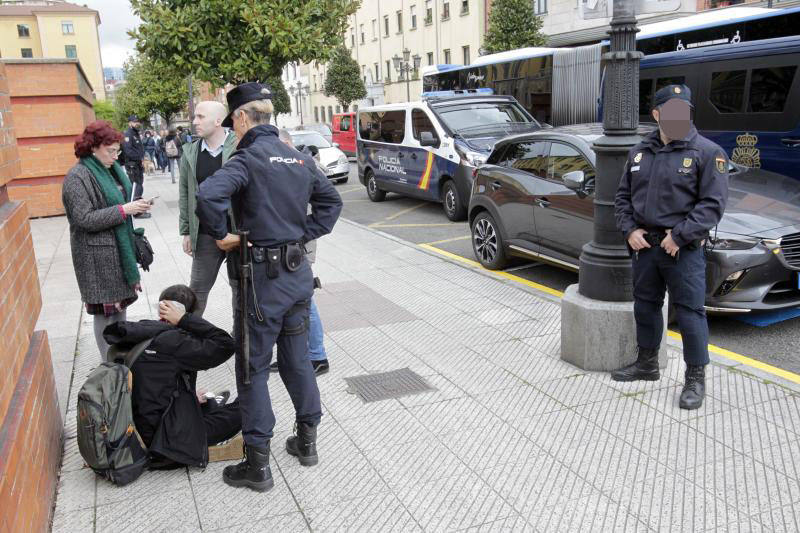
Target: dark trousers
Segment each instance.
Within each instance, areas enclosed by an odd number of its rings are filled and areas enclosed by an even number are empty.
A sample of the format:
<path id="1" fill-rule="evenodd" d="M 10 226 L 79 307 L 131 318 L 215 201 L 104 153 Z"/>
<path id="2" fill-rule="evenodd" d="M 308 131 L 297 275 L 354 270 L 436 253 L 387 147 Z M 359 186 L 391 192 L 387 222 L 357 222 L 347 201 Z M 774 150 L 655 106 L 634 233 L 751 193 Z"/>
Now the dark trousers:
<path id="1" fill-rule="evenodd" d="M 230 439 L 240 432 L 242 427 L 242 421 L 238 398 L 236 401 L 221 407 L 208 407 L 209 404 L 202 404 L 203 409 L 203 422 L 205 426 L 207 437 L 207 444 L 210 446 L 215 445 Z"/>
<path id="2" fill-rule="evenodd" d="M 640 347 L 651 349 L 659 348 L 664 326 L 662 312 L 666 288 L 669 292 L 670 299 L 675 308 L 678 323 L 683 340 L 684 358 L 687 365 L 705 365 L 709 363 L 708 346 L 708 326 L 704 307 L 706 283 L 706 262 L 702 247 L 694 250 L 682 248 L 676 260 L 659 247 L 654 247 L 641 250 L 633 256 L 634 312 L 637 328 L 637 340 Z"/>
<path id="3" fill-rule="evenodd" d="M 299 270 L 291 273 L 280 267 L 278 277 L 271 280 L 266 277 L 267 263 L 253 264 L 253 282 L 263 322 L 256 317 L 252 289 L 248 295 L 248 317 L 250 345 L 250 385 L 245 385 L 238 351 L 240 344 L 239 312 L 235 317 L 235 330 L 237 341 L 236 371 L 238 392 L 242 415 L 242 431 L 244 440 L 248 445 L 262 447 L 272 438 L 275 420 L 269 395 L 268 382 L 273 347 L 277 342 L 277 354 L 280 375 L 293 403 L 296 421 L 315 426 L 319 424 L 321 417 L 320 395 L 312 365 L 307 355 L 309 310 L 308 303 L 313 293 L 313 277 L 310 266 L 305 260 Z M 293 334 L 292 330 L 303 330 Z"/>
<path id="4" fill-rule="evenodd" d="M 125 169 L 131 182 L 133 185 L 132 200 L 140 199 L 143 195 L 143 183 L 144 179 L 143 170 L 143 166 L 141 161 L 130 161 L 125 163 Z"/>

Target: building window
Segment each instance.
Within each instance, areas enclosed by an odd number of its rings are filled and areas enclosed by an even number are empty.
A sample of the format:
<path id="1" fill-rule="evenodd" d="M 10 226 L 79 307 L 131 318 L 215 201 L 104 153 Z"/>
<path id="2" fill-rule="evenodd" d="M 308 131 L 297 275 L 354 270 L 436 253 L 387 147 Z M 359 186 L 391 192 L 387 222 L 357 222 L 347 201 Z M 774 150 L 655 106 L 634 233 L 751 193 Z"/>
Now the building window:
<path id="1" fill-rule="evenodd" d="M 403 24 L 402 11 L 397 11 L 396 13 L 397 21 L 398 33 L 401 33 L 403 30 Z"/>
<path id="2" fill-rule="evenodd" d="M 339 105 L 337 105 L 336 108 L 336 113 L 340 113 L 341 111 L 341 109 Z"/>
<path id="3" fill-rule="evenodd" d="M 412 5 L 410 8 L 411 29 L 416 29 L 417 25 L 416 6 Z"/>
<path id="4" fill-rule="evenodd" d="M 450 64 L 451 57 L 450 55 L 450 51 L 449 49 L 445 49 L 444 52 L 444 63 L 446 64 Z"/>
<path id="5" fill-rule="evenodd" d="M 389 36 L 389 19 L 388 15 L 386 16 L 384 16 L 384 36 L 387 37 Z"/>
<path id="6" fill-rule="evenodd" d="M 316 93 L 317 89 L 317 77 L 315 73 L 313 76 L 313 89 Z"/>
<path id="7" fill-rule="evenodd" d="M 434 58 L 433 57 L 433 52 L 428 52 L 427 55 L 427 64 L 429 65 L 433 65 Z"/>
<path id="8" fill-rule="evenodd" d="M 328 106 L 328 120 L 332 120 L 333 116 L 333 108 L 332 106 Z"/>
<path id="9" fill-rule="evenodd" d="M 24 58 L 33 58 L 32 48 L 22 48 L 21 51 L 21 57 Z"/>
<path id="10" fill-rule="evenodd" d="M 375 81 L 379 81 L 380 80 L 379 65 L 378 63 L 374 63 L 374 69 L 375 77 Z"/>
<path id="11" fill-rule="evenodd" d="M 367 66 L 363 65 L 361 67 L 361 72 L 364 83 L 366 83 L 366 67 Z"/>
<path id="12" fill-rule="evenodd" d="M 465 15 L 469 13 L 469 0 L 462 0 L 461 3 L 460 15 Z"/>
<path id="13" fill-rule="evenodd" d="M 64 21 L 61 23 L 62 33 L 64 35 L 74 35 L 74 26 L 72 22 L 70 21 Z"/>
<path id="14" fill-rule="evenodd" d="M 433 9 L 431 4 L 431 0 L 426 0 L 425 11 L 425 24 L 428 25 L 432 24 L 433 20 Z"/>
<path id="15" fill-rule="evenodd" d="M 69 58 L 73 59 L 77 59 L 77 53 L 76 46 L 74 45 L 65 45 L 65 49 L 66 57 Z"/>
<path id="16" fill-rule="evenodd" d="M 391 79 L 390 72 L 391 62 L 392 61 L 388 60 L 386 62 L 385 81 L 390 83 Z"/>
<path id="17" fill-rule="evenodd" d="M 355 46 L 355 34 L 353 33 L 351 33 L 351 48 L 354 48 Z"/>
<path id="18" fill-rule="evenodd" d="M 353 104 L 353 112 L 357 112 L 358 110 L 358 106 L 357 104 Z"/>
<path id="19" fill-rule="evenodd" d="M 468 46 L 464 46 L 462 47 L 463 59 L 463 64 L 466 65 L 470 64 L 470 47 Z"/>
<path id="20" fill-rule="evenodd" d="M 324 106 L 320 106 L 320 122 L 325 122 L 325 108 Z"/>
<path id="21" fill-rule="evenodd" d="M 534 0 L 533 4 L 534 10 L 535 15 L 543 15 L 547 13 L 547 0 Z"/>
<path id="22" fill-rule="evenodd" d="M 377 19 L 372 19 L 372 41 L 377 40 L 378 36 L 377 23 Z"/>
<path id="23" fill-rule="evenodd" d="M 318 107 L 315 106 L 314 109 L 314 116 L 315 122 L 319 122 L 319 111 Z"/>
<path id="24" fill-rule="evenodd" d="M 19 37 L 26 38 L 30 37 L 30 26 L 26 24 L 19 24 L 17 25 L 18 35 Z"/>
<path id="25" fill-rule="evenodd" d="M 362 23 L 359 27 L 360 35 L 360 44 L 364 44 L 365 42 L 365 37 L 364 26 Z"/>
<path id="26" fill-rule="evenodd" d="M 448 20 L 450 17 L 450 9 L 449 2 L 450 1 L 446 0 L 443 3 L 442 10 L 442 14 L 441 16 L 442 20 Z"/>

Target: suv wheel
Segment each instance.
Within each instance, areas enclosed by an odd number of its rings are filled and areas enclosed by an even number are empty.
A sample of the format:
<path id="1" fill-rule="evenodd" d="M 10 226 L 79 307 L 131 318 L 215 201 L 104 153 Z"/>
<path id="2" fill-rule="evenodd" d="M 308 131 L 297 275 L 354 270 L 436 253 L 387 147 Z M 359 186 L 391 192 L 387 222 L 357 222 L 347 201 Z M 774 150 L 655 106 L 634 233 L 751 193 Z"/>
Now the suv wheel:
<path id="1" fill-rule="evenodd" d="M 497 225 L 490 213 L 483 211 L 474 220 L 472 226 L 472 243 L 475 256 L 484 267 L 493 270 L 497 270 L 505 268 L 509 263 L 505 253 L 504 244 Z"/>
<path id="2" fill-rule="evenodd" d="M 448 179 L 443 186 L 442 193 L 443 208 L 448 219 L 452 221 L 460 221 L 465 219 L 466 215 L 466 206 L 460 197 L 453 181 Z"/>
<path id="3" fill-rule="evenodd" d="M 371 170 L 367 170 L 366 177 L 366 181 L 367 193 L 370 200 L 374 202 L 380 202 L 384 200 L 386 195 L 385 191 L 382 191 L 378 186 L 374 174 Z"/>

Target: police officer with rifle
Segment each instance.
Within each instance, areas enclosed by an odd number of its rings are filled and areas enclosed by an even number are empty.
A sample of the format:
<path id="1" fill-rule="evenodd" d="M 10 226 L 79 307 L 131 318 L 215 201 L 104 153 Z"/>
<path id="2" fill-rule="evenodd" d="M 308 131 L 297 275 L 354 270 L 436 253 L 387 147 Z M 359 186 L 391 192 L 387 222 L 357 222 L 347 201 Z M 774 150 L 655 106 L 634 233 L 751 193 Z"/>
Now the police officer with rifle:
<path id="1" fill-rule="evenodd" d="M 271 90 L 267 85 L 251 82 L 236 86 L 227 96 L 229 113 L 222 125 L 233 128 L 239 140 L 237 149 L 221 169 L 200 184 L 197 195 L 197 216 L 221 249 L 231 253 L 247 242 L 247 251 L 238 260 L 244 260 L 244 276 L 252 276 L 240 287 L 239 295 L 244 301 L 246 313 L 236 310 L 235 323 L 238 344 L 236 366 L 237 386 L 241 409 L 245 456 L 244 462 L 224 468 L 223 479 L 229 485 L 247 487 L 257 491 L 267 491 L 274 485 L 268 461 L 275 422 L 267 386 L 273 346 L 277 341 L 280 375 L 291 397 L 296 411 L 295 434 L 286 441 L 286 449 L 305 466 L 317 465 L 316 437 L 321 415 L 320 397 L 312 365 L 307 356 L 309 302 L 314 290 L 313 274 L 305 256 L 304 243 L 330 233 L 341 211 L 342 201 L 337 191 L 319 171 L 311 158 L 298 153 L 279 140 L 278 129 L 268 124 L 273 111 Z M 228 233 L 227 212 L 232 205 L 237 229 L 248 232 L 245 236 Z M 306 215 L 310 203 L 311 214 Z"/>

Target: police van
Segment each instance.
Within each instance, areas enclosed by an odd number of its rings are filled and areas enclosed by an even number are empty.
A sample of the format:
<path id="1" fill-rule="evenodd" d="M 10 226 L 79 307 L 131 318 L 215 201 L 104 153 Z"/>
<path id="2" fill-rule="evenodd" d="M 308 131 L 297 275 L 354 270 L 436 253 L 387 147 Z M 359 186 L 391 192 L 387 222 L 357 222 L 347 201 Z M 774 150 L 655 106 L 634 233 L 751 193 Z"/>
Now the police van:
<path id="1" fill-rule="evenodd" d="M 388 191 L 412 197 L 442 203 L 446 215 L 451 221 L 465 220 L 475 169 L 485 162 L 497 140 L 511 134 L 528 132 L 540 129 L 541 125 L 511 96 L 494 95 L 490 88 L 464 91 L 439 91 L 423 93 L 421 101 L 383 105 L 359 109 L 358 116 L 357 155 L 359 180 L 366 187 L 368 196 L 374 202 L 382 201 Z"/>

